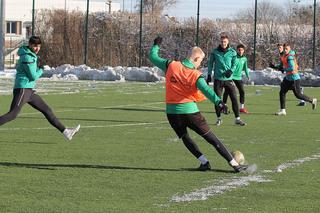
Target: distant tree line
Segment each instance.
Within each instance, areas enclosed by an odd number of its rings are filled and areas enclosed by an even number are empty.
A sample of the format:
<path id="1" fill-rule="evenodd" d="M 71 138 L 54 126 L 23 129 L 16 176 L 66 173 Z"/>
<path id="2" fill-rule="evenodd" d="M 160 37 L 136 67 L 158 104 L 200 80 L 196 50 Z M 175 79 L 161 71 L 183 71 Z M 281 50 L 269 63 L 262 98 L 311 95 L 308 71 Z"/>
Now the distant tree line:
<path id="1" fill-rule="evenodd" d="M 267 1 L 261 1 L 258 6 L 257 50 L 256 63 L 257 69 L 265 68 L 271 60 L 277 60 L 276 49 L 276 43 L 289 42 L 297 52 L 300 68 L 304 69 L 312 67 L 312 57 L 313 11 L 312 7 L 292 3 L 283 8 Z M 113 14 L 103 13 L 92 13 L 89 17 L 89 34 L 88 65 L 97 68 L 104 66 L 139 66 L 139 32 L 140 17 L 139 13 L 118 12 Z M 84 38 L 85 14 L 78 11 L 67 12 L 63 10 L 39 10 L 36 17 L 36 33 L 42 37 L 44 42 L 41 54 L 49 66 L 57 66 L 65 63 L 76 65 L 82 64 L 84 56 Z M 186 55 L 189 48 L 195 45 L 196 37 L 196 17 L 192 17 L 181 20 L 163 15 L 165 5 L 161 0 L 153 1 L 153 6 L 150 1 L 145 0 L 148 4 L 144 7 L 143 20 L 143 53 L 142 62 L 143 66 L 151 66 L 147 58 L 149 49 L 153 40 L 157 35 L 161 35 L 164 39 L 161 51 L 162 56 L 175 59 L 182 59 Z M 220 33 L 224 32 L 229 33 L 231 44 L 234 48 L 239 42 L 247 46 L 247 54 L 250 67 L 253 61 L 254 21 L 254 8 L 249 8 L 241 11 L 233 19 L 201 19 L 200 24 L 200 46 L 208 56 L 213 48 L 218 46 Z M 320 20 L 318 17 L 316 42 L 317 48 L 316 54 L 319 59 L 320 51 Z M 173 5 L 177 1 L 169 0 L 162 0 L 168 1 L 168 5 Z M 320 14 L 320 7 L 319 3 L 316 11 Z M 319 67 L 320 60 L 316 63 Z"/>

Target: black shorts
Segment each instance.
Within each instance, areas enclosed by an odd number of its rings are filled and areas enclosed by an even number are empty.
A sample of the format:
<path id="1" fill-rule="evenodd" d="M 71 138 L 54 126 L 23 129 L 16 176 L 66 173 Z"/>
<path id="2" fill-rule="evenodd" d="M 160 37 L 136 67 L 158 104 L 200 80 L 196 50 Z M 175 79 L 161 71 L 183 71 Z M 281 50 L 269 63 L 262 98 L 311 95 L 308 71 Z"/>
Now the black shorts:
<path id="1" fill-rule="evenodd" d="M 210 128 L 205 119 L 201 114 L 200 112 L 196 112 L 198 113 L 188 114 L 167 114 L 167 117 L 169 122 L 171 126 L 174 130 L 179 138 L 180 138 L 187 134 L 187 127 L 188 127 L 200 135 L 203 136 L 209 132 Z"/>

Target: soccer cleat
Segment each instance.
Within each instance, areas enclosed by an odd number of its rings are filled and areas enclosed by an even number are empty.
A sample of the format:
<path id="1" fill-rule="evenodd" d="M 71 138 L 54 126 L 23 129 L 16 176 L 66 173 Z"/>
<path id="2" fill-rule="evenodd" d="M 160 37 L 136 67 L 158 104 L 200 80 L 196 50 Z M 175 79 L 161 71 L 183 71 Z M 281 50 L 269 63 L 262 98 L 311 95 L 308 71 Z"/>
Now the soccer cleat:
<path id="1" fill-rule="evenodd" d="M 222 119 L 217 119 L 216 124 L 218 126 L 220 126 L 222 123 Z"/>
<path id="2" fill-rule="evenodd" d="M 80 128 L 80 124 L 74 128 L 66 128 L 63 133 L 63 134 L 67 140 L 72 140 L 72 137 L 78 132 Z"/>
<path id="3" fill-rule="evenodd" d="M 233 166 L 234 171 L 237 173 L 239 173 L 247 170 L 249 166 L 247 165 L 240 165 L 236 166 Z"/>
<path id="4" fill-rule="evenodd" d="M 280 116 L 285 116 L 286 114 L 286 112 L 284 111 L 279 110 L 281 111 L 275 113 L 275 115 Z"/>
<path id="5" fill-rule="evenodd" d="M 312 100 L 312 109 L 315 110 L 317 105 L 317 99 L 315 98 L 313 99 Z"/>
<path id="6" fill-rule="evenodd" d="M 247 124 L 245 122 L 240 119 L 236 119 L 235 122 L 235 124 L 240 126 L 244 126 Z"/>
<path id="7" fill-rule="evenodd" d="M 248 114 L 249 113 L 247 109 L 245 108 L 241 108 L 240 111 L 240 113 Z"/>
<path id="8" fill-rule="evenodd" d="M 200 165 L 197 170 L 200 171 L 206 171 L 211 170 L 211 166 L 209 162 L 209 161 L 205 164 L 200 164 Z"/>

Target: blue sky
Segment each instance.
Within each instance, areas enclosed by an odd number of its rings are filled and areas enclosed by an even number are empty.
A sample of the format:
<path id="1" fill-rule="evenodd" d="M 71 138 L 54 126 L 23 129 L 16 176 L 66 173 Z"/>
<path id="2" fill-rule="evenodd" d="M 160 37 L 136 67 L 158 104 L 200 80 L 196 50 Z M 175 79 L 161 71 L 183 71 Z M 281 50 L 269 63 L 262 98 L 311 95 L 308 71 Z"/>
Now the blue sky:
<path id="1" fill-rule="evenodd" d="M 255 0 L 200 0 L 200 14 L 201 18 L 222 18 L 229 17 L 235 14 L 242 9 L 253 7 Z M 176 6 L 164 12 L 172 16 L 177 16 L 181 18 L 185 17 L 196 16 L 197 8 L 197 4 L 198 0 L 179 0 Z M 138 0 L 112 0 L 113 2 L 117 2 L 121 4 L 121 9 L 123 6 L 123 2 L 125 10 L 135 10 L 134 6 L 135 6 Z M 295 0 L 267 0 L 280 6 L 284 6 L 284 5 Z M 299 0 L 302 2 L 299 4 L 313 4 L 313 0 Z M 107 1 L 105 0 L 97 0 L 100 1 Z M 258 0 L 258 2 L 261 1 L 263 0 Z"/>

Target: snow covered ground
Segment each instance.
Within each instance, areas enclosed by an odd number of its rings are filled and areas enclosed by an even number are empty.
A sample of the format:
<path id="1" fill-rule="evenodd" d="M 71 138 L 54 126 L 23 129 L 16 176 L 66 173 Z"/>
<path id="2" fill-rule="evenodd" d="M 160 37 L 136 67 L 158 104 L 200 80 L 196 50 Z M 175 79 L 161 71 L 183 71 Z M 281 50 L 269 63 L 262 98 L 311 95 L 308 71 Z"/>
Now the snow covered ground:
<path id="1" fill-rule="evenodd" d="M 107 66 L 100 69 L 94 69 L 87 66 L 86 65 L 74 66 L 67 64 L 54 68 L 46 67 L 42 78 L 55 81 L 70 81 L 85 80 L 108 81 L 116 81 L 123 82 L 127 81 L 146 82 L 163 82 L 165 79 L 162 71 L 155 67 L 140 67 L 142 68 L 134 67 L 111 67 Z M 250 71 L 250 81 L 247 80 L 245 76 L 243 79 L 247 84 L 262 85 L 279 85 L 279 84 L 283 78 L 283 73 L 268 68 L 267 69 L 254 71 Z M 320 87 L 320 73 L 302 72 L 301 71 L 302 83 L 303 86 L 311 86 Z M 7 70 L 0 72 L 0 78 L 14 78 L 15 74 L 15 70 Z M 205 68 L 201 71 L 206 75 L 208 69 Z"/>

